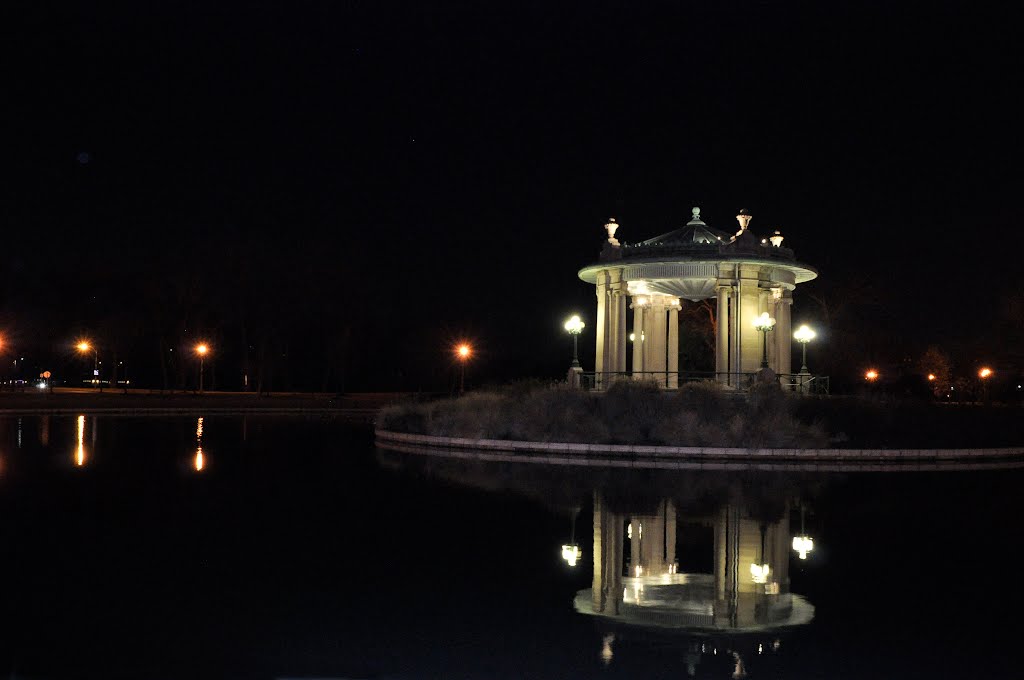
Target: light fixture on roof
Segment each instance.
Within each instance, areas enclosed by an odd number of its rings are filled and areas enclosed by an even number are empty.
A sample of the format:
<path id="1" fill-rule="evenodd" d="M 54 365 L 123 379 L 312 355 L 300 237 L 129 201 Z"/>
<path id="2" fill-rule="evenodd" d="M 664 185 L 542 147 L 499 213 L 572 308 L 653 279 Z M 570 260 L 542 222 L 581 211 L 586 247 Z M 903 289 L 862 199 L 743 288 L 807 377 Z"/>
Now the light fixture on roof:
<path id="1" fill-rule="evenodd" d="M 746 209 L 741 209 L 736 217 L 739 223 L 741 232 L 747 229 L 752 218 L 752 214 Z"/>
<path id="2" fill-rule="evenodd" d="M 619 241 L 614 237 L 615 233 L 619 226 L 613 217 L 608 219 L 610 221 L 603 226 L 607 230 L 608 236 L 608 242 L 615 247 L 620 245 Z"/>
<path id="3" fill-rule="evenodd" d="M 784 238 L 781 234 L 779 230 L 775 230 L 773 235 L 769 239 L 774 247 L 780 247 L 782 243 Z"/>

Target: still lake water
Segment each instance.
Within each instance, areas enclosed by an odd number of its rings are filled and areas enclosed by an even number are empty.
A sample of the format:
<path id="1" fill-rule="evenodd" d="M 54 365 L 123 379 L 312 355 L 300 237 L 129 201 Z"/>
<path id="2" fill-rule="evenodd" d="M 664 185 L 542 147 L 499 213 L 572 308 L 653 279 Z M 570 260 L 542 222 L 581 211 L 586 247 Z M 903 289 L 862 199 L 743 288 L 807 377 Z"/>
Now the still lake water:
<path id="1" fill-rule="evenodd" d="M 740 473 L 635 473 L 451 461 L 374 449 L 371 429 L 320 418 L 224 417 L 194 418 L 50 417 L 0 418 L 0 582 L 3 588 L 0 677 L 37 678 L 241 678 L 731 678 L 739 656 L 748 678 L 940 678 L 1017 677 L 1022 603 L 1019 558 L 1022 470 L 794 475 Z M 771 563 L 770 582 L 803 597 L 814 617 L 802 622 L 738 597 L 733 617 L 714 609 L 715 578 L 675 591 L 629 579 L 638 563 L 650 571 L 717 572 L 722 517 L 731 517 L 740 569 L 732 577 L 752 588 L 743 560 Z M 592 603 L 595 507 L 605 554 L 617 539 L 622 562 L 613 559 L 604 580 L 637 608 L 660 597 L 687 613 L 654 621 L 584 615 L 573 606 Z M 788 547 L 789 537 L 800 530 L 800 507 L 816 546 L 803 562 Z M 560 559 L 560 546 L 576 541 L 584 555 L 575 568 Z M 624 534 L 645 525 L 655 551 Z"/>

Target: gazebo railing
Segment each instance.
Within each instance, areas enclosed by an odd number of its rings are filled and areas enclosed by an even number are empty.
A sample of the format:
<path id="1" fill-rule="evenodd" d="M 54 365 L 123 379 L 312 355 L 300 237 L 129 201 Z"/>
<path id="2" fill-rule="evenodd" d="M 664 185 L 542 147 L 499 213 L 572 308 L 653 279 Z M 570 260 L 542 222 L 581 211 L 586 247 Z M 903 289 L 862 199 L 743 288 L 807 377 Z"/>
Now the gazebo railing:
<path id="1" fill-rule="evenodd" d="M 689 371 L 674 373 L 663 371 L 646 371 L 642 372 L 584 372 L 579 374 L 581 388 L 589 390 L 605 390 L 616 382 L 625 380 L 653 382 L 663 389 L 674 390 L 687 383 L 702 382 L 716 382 L 724 387 L 742 391 L 748 390 L 756 384 L 758 373 L 754 372 L 728 373 Z M 777 378 L 783 389 L 810 395 L 821 395 L 829 393 L 829 377 L 804 373 L 800 374 L 778 374 Z"/>

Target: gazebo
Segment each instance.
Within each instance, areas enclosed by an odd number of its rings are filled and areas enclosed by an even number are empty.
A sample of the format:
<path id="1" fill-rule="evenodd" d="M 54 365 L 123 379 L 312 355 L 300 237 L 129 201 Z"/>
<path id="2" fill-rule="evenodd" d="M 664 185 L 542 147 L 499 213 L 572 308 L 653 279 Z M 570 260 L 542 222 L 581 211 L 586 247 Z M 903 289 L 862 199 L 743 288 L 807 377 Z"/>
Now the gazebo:
<path id="1" fill-rule="evenodd" d="M 791 375 L 791 303 L 796 285 L 816 278 L 817 270 L 797 260 L 792 249 L 782 245 L 784 238 L 778 230 L 766 237 L 756 236 L 749 227 L 753 215 L 744 209 L 738 212 L 739 229 L 733 234 L 713 228 L 702 220 L 699 208 L 694 207 L 691 220 L 679 229 L 634 244 L 622 243 L 614 236 L 619 226 L 613 218 L 605 226 L 608 235 L 597 263 L 582 268 L 577 275 L 584 281 L 597 286 L 596 347 L 593 387 L 601 388 L 617 377 L 652 378 L 665 388 L 676 389 L 680 381 L 679 352 L 679 311 L 683 301 L 717 300 L 716 346 L 714 379 L 724 385 L 741 388 L 750 384 L 757 373 L 766 368 L 783 379 Z M 627 306 L 633 310 L 632 331 L 628 329 Z M 804 385 L 807 379 L 802 377 L 789 382 Z M 632 352 L 627 351 L 632 337 Z"/>

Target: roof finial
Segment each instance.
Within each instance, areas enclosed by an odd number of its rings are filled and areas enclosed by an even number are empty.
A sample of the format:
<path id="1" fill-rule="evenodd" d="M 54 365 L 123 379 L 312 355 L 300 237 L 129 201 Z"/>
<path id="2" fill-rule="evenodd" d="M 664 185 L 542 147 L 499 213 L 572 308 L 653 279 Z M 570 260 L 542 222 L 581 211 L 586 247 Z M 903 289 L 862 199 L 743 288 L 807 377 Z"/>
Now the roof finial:
<path id="1" fill-rule="evenodd" d="M 691 211 L 692 215 L 691 220 L 687 224 L 688 226 L 692 225 L 701 226 L 706 226 L 700 218 L 700 207 L 693 207 Z"/>
<path id="2" fill-rule="evenodd" d="M 619 226 L 613 216 L 604 226 L 608 234 L 608 242 L 615 247 L 620 245 L 619 241 L 615 239 L 614 235 Z"/>
<path id="3" fill-rule="evenodd" d="M 749 211 L 745 209 L 741 209 L 736 217 L 739 223 L 741 231 L 748 229 L 749 224 L 752 219 L 752 215 Z"/>

